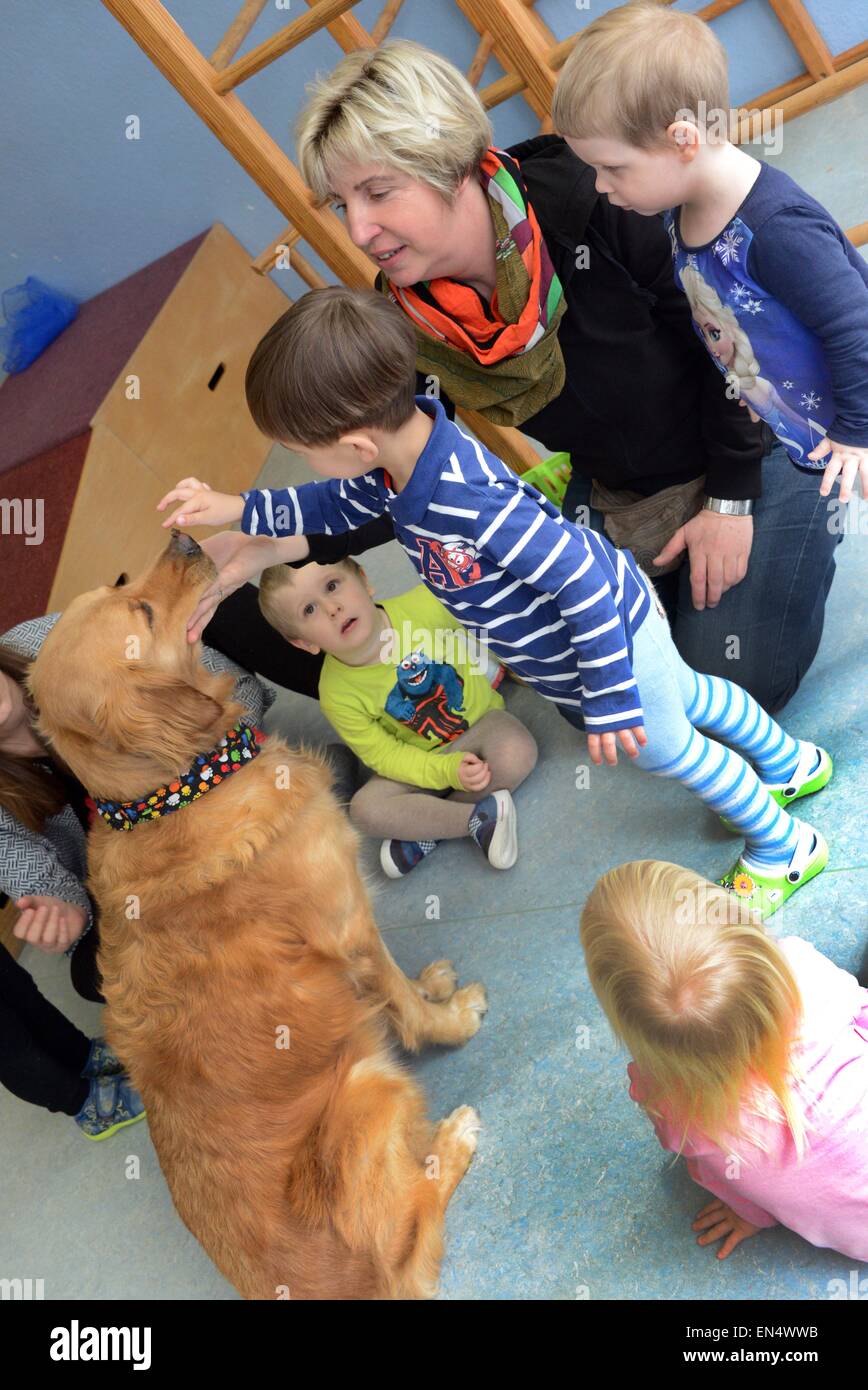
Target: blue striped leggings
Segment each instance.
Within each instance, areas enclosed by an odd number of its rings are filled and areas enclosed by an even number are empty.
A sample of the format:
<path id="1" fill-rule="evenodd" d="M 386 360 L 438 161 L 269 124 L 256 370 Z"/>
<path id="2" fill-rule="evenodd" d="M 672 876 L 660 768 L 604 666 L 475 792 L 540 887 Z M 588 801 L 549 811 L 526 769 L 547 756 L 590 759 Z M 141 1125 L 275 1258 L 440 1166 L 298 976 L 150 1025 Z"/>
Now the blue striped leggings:
<path id="1" fill-rule="evenodd" d="M 799 758 L 800 742 L 788 735 L 743 688 L 728 679 L 696 673 L 680 657 L 654 595 L 650 612 L 633 640 L 633 670 L 638 686 L 648 742 L 634 761 L 644 771 L 678 780 L 697 794 L 714 812 L 735 824 L 746 838 L 745 860 L 761 871 L 787 864 L 798 843 L 800 822 L 777 805 L 762 783 L 784 783 Z M 747 760 L 755 763 L 759 777 Z"/>

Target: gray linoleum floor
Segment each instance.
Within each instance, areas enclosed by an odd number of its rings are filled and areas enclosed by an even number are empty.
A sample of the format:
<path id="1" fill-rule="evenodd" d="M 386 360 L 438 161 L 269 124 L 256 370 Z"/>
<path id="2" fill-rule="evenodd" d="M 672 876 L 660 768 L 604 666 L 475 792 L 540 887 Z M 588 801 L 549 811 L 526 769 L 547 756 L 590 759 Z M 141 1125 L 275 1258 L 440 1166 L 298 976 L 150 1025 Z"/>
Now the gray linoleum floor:
<path id="1" fill-rule="evenodd" d="M 588 790 L 575 790 L 575 767 L 585 760 L 585 742 L 528 691 L 509 683 L 506 703 L 534 731 L 542 754 L 537 770 L 518 794 L 521 858 L 508 874 L 492 872 L 469 840 L 443 846 L 402 883 L 389 883 L 378 873 L 372 847 L 365 849 L 379 923 L 399 964 L 411 975 L 440 955 L 452 957 L 463 981 L 482 980 L 489 990 L 490 1011 L 478 1036 L 459 1052 L 432 1051 L 413 1063 L 435 1119 L 466 1102 L 478 1108 L 484 1125 L 477 1154 L 449 1209 L 441 1296 L 452 1299 L 827 1299 L 830 1279 L 848 1279 L 852 1262 L 779 1229 L 757 1236 L 723 1264 L 694 1244 L 688 1222 L 704 1201 L 680 1162 L 673 1165 L 627 1092 L 624 1061 L 611 1042 L 585 976 L 576 931 L 581 903 L 601 871 L 628 858 L 655 857 L 682 862 L 713 878 L 731 864 L 733 840 L 681 787 L 646 777 L 629 767 L 592 771 Z M 86 1143 L 72 1121 L 31 1107 L 4 1092 L 0 1094 L 0 1276 L 44 1279 L 46 1299 L 233 1299 L 237 1297 L 176 1217 L 144 1123 L 98 1145 Z M 855 970 L 868 934 L 868 856 L 865 845 L 868 508 L 861 506 L 862 523 L 842 544 L 821 653 L 783 719 L 792 734 L 822 741 L 836 757 L 836 776 L 809 813 L 831 841 L 830 867 L 785 906 L 781 930 L 808 938 L 838 964 Z M 868 109 L 868 88 L 787 127 L 783 164 L 849 226 L 865 217 L 866 171 L 853 172 L 856 132 Z M 27 949 L 22 958 L 44 992 L 88 1033 L 99 1032 L 100 1009 L 73 994 L 65 961 Z M 314 702 L 282 693 L 266 724 L 295 739 L 328 740 L 329 729 Z M 415 579 L 406 557 L 393 545 L 372 553 L 366 562 L 380 598 L 399 592 Z M 291 457 L 275 449 L 261 482 L 300 480 Z M 139 1177 L 129 1177 L 131 1155 L 141 1160 Z M 587 1049 L 575 1045 L 583 1027 L 590 1029 Z"/>

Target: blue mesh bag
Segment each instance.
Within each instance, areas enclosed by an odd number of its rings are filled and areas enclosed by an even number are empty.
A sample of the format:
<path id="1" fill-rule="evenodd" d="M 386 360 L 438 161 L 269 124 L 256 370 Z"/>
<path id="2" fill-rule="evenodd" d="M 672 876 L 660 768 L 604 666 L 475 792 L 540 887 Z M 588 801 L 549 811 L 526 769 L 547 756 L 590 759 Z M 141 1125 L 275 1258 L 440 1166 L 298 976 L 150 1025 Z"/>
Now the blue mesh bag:
<path id="1" fill-rule="evenodd" d="M 3 370 L 10 374 L 21 372 L 32 363 L 51 342 L 71 323 L 78 313 L 78 302 L 31 276 L 24 283 L 5 290 L 2 295 L 2 310 L 7 323 L 0 327 L 0 351 L 3 355 Z"/>

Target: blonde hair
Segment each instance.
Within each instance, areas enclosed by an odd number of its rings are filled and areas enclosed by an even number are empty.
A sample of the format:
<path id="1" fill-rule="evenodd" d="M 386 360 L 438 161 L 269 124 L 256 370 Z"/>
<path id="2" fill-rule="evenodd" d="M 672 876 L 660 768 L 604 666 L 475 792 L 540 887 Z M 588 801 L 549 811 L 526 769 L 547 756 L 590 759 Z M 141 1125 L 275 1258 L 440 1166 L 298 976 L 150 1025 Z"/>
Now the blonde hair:
<path id="1" fill-rule="evenodd" d="M 704 129 L 706 109 L 727 110 L 729 102 L 726 51 L 707 23 L 692 15 L 642 0 L 607 11 L 582 31 L 560 74 L 552 102 L 552 119 L 557 132 L 572 138 L 607 137 L 644 149 L 660 143 L 674 120 L 691 118 Z"/>
<path id="2" fill-rule="evenodd" d="M 687 265 L 678 274 L 694 317 L 701 326 L 702 320 L 707 316 L 726 329 L 734 344 L 734 357 L 732 366 L 726 373 L 727 380 L 736 386 L 738 395 L 756 388 L 760 365 L 754 354 L 752 345 L 747 334 L 741 326 L 734 311 L 722 302 L 714 288 L 706 281 L 695 267 Z"/>
<path id="3" fill-rule="evenodd" d="M 259 608 L 266 621 L 287 640 L 296 639 L 299 635 L 295 625 L 288 621 L 280 601 L 280 595 L 291 589 L 294 582 L 295 568 L 286 564 L 278 564 L 265 568 L 260 577 L 258 595 Z M 363 575 L 363 570 L 354 558 L 348 556 L 332 563 L 329 567 L 336 568 L 343 568 L 357 575 Z M 311 561 L 310 565 L 316 565 L 317 561 Z M 307 565 L 298 568 L 308 569 Z"/>
<path id="4" fill-rule="evenodd" d="M 486 149 L 494 142 L 491 123 L 477 95 L 463 74 L 445 58 L 410 40 L 389 40 L 372 51 L 365 49 L 350 53 L 327 75 L 308 85 L 309 99 L 296 125 L 296 154 L 303 177 L 321 204 L 333 196 L 333 178 L 342 164 L 382 163 L 432 187 L 450 204 L 464 177 L 477 171 Z"/>
<path id="5" fill-rule="evenodd" d="M 745 1109 L 788 1125 L 800 1157 L 805 1149 L 804 1123 L 792 1099 L 791 1084 L 799 1078 L 789 1059 L 803 1011 L 797 982 L 782 951 L 742 900 L 693 872 L 670 863 L 642 859 L 606 872 L 591 891 L 581 916 L 581 937 L 591 984 L 616 1036 L 626 1046 L 649 1088 L 642 1101 L 649 1113 L 664 1113 L 682 1127 L 681 1148 L 691 1126 L 722 1147 L 744 1133 L 740 1116 Z"/>

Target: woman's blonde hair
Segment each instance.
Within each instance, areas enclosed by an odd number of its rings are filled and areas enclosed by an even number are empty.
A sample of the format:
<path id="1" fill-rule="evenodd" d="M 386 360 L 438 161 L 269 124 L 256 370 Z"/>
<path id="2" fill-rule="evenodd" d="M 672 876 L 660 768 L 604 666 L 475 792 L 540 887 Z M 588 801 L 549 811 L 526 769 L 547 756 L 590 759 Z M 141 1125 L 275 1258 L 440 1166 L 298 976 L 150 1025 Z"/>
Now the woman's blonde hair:
<path id="1" fill-rule="evenodd" d="M 554 93 L 551 114 L 556 131 L 575 139 L 594 137 L 617 139 L 642 149 L 658 145 L 674 120 L 692 118 L 700 128 L 705 128 L 705 112 L 728 110 L 727 54 L 708 24 L 693 15 L 673 10 L 664 5 L 640 0 L 606 12 L 582 31 L 563 68 Z"/>
<path id="2" fill-rule="evenodd" d="M 688 265 L 680 271 L 679 276 L 694 317 L 701 324 L 703 318 L 708 317 L 727 330 L 734 343 L 734 360 L 726 374 L 728 380 L 736 386 L 738 396 L 755 388 L 760 370 L 760 365 L 754 354 L 751 342 L 732 309 L 723 303 L 713 287 L 707 282 L 696 268 Z"/>
<path id="3" fill-rule="evenodd" d="M 742 900 L 690 870 L 662 861 L 640 860 L 613 868 L 595 884 L 581 915 L 581 937 L 591 984 L 616 1036 L 627 1047 L 647 1087 L 642 1103 L 650 1113 L 665 1114 L 682 1129 L 681 1147 L 692 1126 L 721 1146 L 744 1133 L 739 1113 L 745 1108 L 788 1124 L 799 1155 L 805 1150 L 804 1126 L 790 1091 L 796 1076 L 789 1058 L 803 1012 L 797 982 L 781 949 Z"/>
<path id="4" fill-rule="evenodd" d="M 449 203 L 465 176 L 477 171 L 486 149 L 493 143 L 492 125 L 477 95 L 463 74 L 445 58 L 410 40 L 389 40 L 373 50 L 364 49 L 348 54 L 329 75 L 308 85 L 309 100 L 299 116 L 296 128 L 296 154 L 303 177 L 321 204 L 333 196 L 333 179 L 341 164 L 382 163 L 432 187 Z"/>

